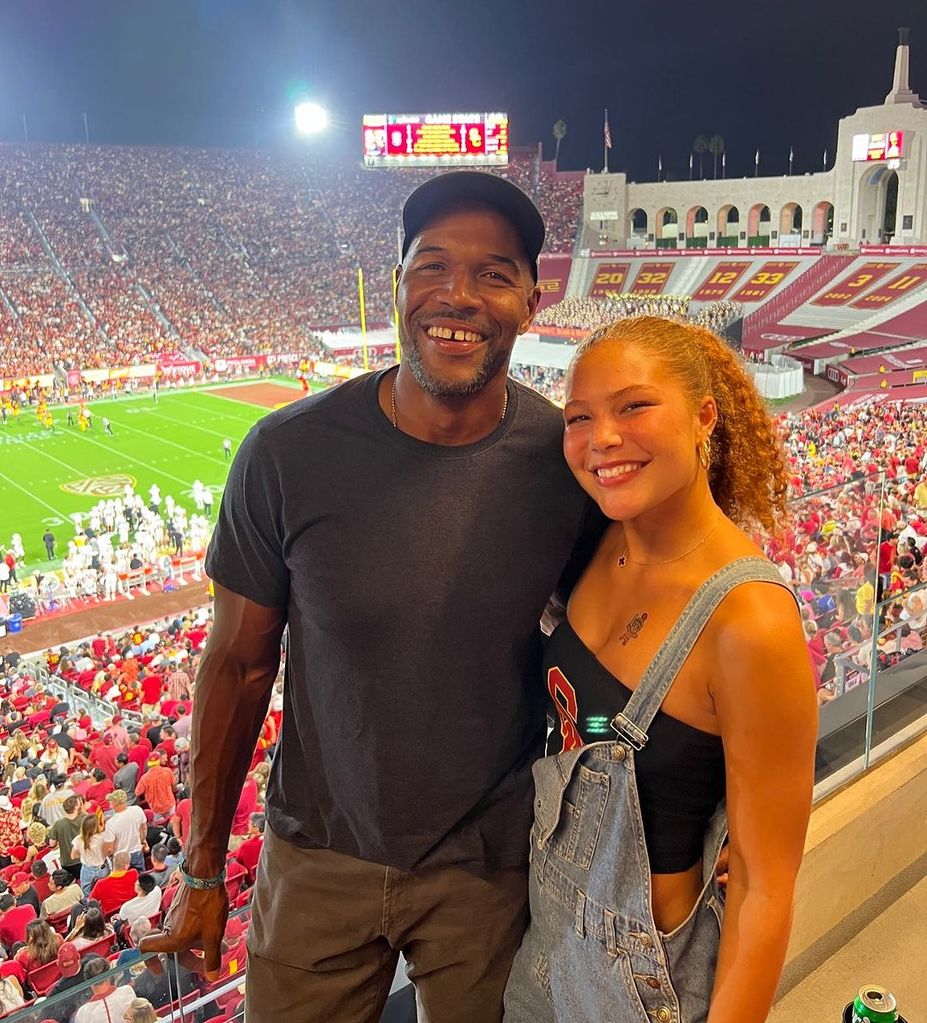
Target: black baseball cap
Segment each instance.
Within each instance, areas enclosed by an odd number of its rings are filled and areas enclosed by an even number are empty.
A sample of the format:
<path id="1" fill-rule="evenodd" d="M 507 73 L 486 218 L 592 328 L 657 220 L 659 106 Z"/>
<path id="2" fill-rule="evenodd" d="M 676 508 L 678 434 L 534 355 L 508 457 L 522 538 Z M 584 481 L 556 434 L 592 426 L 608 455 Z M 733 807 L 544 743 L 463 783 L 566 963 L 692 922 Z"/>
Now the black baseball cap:
<path id="1" fill-rule="evenodd" d="M 545 228 L 543 218 L 534 203 L 524 191 L 502 177 L 488 173 L 471 171 L 459 171 L 433 177 L 414 190 L 405 201 L 402 212 L 403 237 L 402 254 L 404 259 L 412 241 L 434 216 L 453 203 L 466 200 L 482 203 L 495 209 L 508 219 L 517 230 L 529 260 L 529 265 L 534 281 L 538 279 L 537 259 L 544 242 Z"/>

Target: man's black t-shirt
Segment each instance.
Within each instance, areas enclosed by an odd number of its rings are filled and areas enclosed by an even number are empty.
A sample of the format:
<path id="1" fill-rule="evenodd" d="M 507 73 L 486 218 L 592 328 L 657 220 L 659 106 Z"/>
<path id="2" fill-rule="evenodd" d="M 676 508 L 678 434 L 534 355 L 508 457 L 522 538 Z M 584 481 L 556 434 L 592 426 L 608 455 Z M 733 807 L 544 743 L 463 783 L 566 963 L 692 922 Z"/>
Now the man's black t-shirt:
<path id="1" fill-rule="evenodd" d="M 303 847 L 324 848 L 404 869 L 426 864 L 456 864 L 476 872 L 522 865 L 526 860 L 532 808 L 531 762 L 543 751 L 546 693 L 540 673 L 540 617 L 583 529 L 589 504 L 561 457 L 562 421 L 559 411 L 537 393 L 509 380 L 508 414 L 496 430 L 476 444 L 456 447 L 428 444 L 395 429 L 377 404 L 379 374 L 370 374 L 267 415 L 246 437 L 232 467 L 206 562 L 207 573 L 219 584 L 261 605 L 287 607 L 289 635 L 282 735 L 268 789 L 268 821 L 277 835 Z"/>

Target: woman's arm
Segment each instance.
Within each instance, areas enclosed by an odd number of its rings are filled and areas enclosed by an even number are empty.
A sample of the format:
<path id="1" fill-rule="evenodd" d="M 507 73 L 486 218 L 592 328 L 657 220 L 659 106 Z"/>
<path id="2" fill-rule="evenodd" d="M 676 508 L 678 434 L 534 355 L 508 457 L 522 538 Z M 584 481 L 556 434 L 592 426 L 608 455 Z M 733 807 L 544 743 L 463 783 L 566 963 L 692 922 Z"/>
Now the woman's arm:
<path id="1" fill-rule="evenodd" d="M 716 670 L 711 686 L 725 750 L 728 812 L 731 832 L 729 880 L 716 976 L 708 1023 L 763 1023 L 771 1007 L 785 957 L 791 924 L 795 879 L 801 862 L 811 805 L 818 714 L 813 677 L 795 602 L 784 589 L 759 583 L 740 586 L 722 605 L 717 636 Z"/>

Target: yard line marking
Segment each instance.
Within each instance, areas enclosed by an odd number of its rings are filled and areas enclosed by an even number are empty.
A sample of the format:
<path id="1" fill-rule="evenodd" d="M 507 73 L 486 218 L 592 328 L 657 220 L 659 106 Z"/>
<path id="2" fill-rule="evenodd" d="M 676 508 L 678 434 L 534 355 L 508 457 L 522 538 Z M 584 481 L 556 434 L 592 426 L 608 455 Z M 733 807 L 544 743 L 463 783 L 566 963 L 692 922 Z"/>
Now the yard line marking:
<path id="1" fill-rule="evenodd" d="M 190 487 L 191 481 L 182 479 L 169 472 L 155 468 L 152 464 L 141 459 L 133 455 L 127 455 L 126 457 L 150 470 L 156 474 L 168 477 L 180 483 L 185 487 Z M 101 443 L 86 435 L 85 433 L 82 439 L 94 444 L 111 454 L 113 450 L 106 445 Z"/>
<path id="2" fill-rule="evenodd" d="M 66 521 L 70 521 L 70 515 L 61 511 L 39 497 L 38 497 L 31 491 L 22 486 L 14 480 L 0 472 L 0 477 L 8 483 L 25 494 L 34 501 L 43 505 L 48 509 L 52 511 L 59 517 Z"/>
<path id="3" fill-rule="evenodd" d="M 195 450 L 186 446 L 170 440 L 163 436 L 158 436 L 159 443 L 166 443 L 188 453 L 198 458 L 204 458 L 222 465 L 226 464 L 225 460 Z M 149 432 L 121 422 L 120 427 L 145 436 L 151 436 Z M 222 434 L 217 434 L 217 436 L 225 436 Z M 170 417 L 160 417 L 164 419 Z"/>

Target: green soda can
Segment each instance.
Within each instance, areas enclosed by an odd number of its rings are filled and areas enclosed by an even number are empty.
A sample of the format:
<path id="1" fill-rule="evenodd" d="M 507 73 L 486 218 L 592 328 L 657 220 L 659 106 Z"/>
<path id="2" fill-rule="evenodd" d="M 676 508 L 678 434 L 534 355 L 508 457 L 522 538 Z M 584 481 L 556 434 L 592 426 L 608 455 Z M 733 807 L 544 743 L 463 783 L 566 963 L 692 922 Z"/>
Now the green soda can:
<path id="1" fill-rule="evenodd" d="M 886 989 L 877 985 L 867 985 L 861 988 L 855 1000 L 846 1007 L 843 1018 L 844 1023 L 904 1023 L 904 1019 L 898 1015 L 895 997 Z"/>

